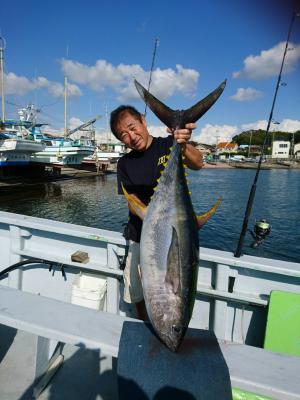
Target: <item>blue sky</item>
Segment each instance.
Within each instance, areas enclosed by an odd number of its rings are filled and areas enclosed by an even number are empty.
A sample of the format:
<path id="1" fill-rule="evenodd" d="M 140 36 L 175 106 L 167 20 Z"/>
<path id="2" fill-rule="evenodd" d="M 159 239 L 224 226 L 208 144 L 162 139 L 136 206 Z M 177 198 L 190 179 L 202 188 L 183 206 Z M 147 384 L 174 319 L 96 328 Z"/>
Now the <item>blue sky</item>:
<path id="1" fill-rule="evenodd" d="M 22 2 L 18 0 L 13 2 L 5 2 L 1 7 L 2 16 L 0 24 L 1 35 L 6 39 L 5 61 L 6 117 L 16 117 L 17 106 L 24 106 L 31 101 L 41 109 L 40 120 L 50 124 L 51 129 L 63 128 L 64 123 L 63 80 L 66 73 L 69 82 L 68 121 L 70 128 L 100 113 L 104 117 L 95 124 L 99 133 L 103 134 L 106 128 L 105 109 L 109 111 L 123 103 L 135 105 L 142 112 L 144 107 L 133 86 L 134 77 L 147 87 L 155 39 L 159 38 L 152 81 L 151 91 L 172 108 L 187 108 L 205 96 L 227 78 L 227 86 L 222 96 L 214 106 L 198 123 L 194 139 L 207 143 L 228 139 L 233 135 L 250 128 L 265 127 L 269 115 L 289 24 L 293 8 L 291 0 L 259 0 L 163 1 L 76 1 L 70 2 L 54 0 L 50 2 L 32 1 Z M 273 119 L 281 123 L 274 128 L 291 131 L 300 130 L 300 17 L 294 23 L 290 42 L 293 49 L 288 52 L 283 80 L 288 85 L 280 87 Z M 160 122 L 148 110 L 147 119 L 154 135 L 165 131 Z"/>

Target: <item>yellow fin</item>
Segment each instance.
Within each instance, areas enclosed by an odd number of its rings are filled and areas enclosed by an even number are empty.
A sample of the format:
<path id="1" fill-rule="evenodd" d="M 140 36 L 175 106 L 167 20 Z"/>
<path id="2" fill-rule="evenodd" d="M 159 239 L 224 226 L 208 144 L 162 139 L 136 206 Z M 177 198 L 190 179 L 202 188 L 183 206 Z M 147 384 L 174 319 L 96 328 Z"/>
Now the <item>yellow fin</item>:
<path id="1" fill-rule="evenodd" d="M 220 204 L 222 200 L 222 198 L 219 198 L 213 207 L 205 213 L 197 217 L 198 228 L 201 229 L 208 220 L 213 216 Z"/>
<path id="2" fill-rule="evenodd" d="M 123 184 L 121 184 L 123 192 L 128 203 L 128 204 L 130 211 L 134 213 L 138 216 L 143 220 L 146 214 L 147 208 L 145 204 L 135 195 L 133 194 L 129 194 L 126 190 Z"/>

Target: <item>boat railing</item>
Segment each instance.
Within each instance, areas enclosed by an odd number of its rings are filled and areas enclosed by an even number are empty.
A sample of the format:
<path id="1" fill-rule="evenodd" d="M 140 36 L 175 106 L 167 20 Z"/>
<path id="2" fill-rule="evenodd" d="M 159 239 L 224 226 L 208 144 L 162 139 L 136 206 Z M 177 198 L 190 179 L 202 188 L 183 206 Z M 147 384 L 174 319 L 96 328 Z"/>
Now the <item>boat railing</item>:
<path id="1" fill-rule="evenodd" d="M 0 236 L 1 270 L 26 259 L 36 258 L 52 262 L 54 267 L 51 272 L 43 265 L 13 271 L 1 283 L 11 287 L 54 298 L 71 303 L 73 282 L 79 272 L 88 272 L 107 278 L 107 289 L 105 311 L 123 315 L 127 312 L 122 301 L 122 278 L 123 272 L 120 268 L 120 263 L 125 254 L 126 242 L 121 233 L 38 218 L 4 212 L 0 212 Z M 234 258 L 233 253 L 201 247 L 196 301 L 191 324 L 192 328 L 211 328 L 218 338 L 241 343 L 262 346 L 269 297 L 272 290 L 284 290 L 300 293 L 300 264 L 245 255 L 239 258 Z M 87 263 L 72 262 L 71 255 L 78 251 L 87 253 L 89 259 Z M 64 265 L 65 277 L 59 272 Z"/>

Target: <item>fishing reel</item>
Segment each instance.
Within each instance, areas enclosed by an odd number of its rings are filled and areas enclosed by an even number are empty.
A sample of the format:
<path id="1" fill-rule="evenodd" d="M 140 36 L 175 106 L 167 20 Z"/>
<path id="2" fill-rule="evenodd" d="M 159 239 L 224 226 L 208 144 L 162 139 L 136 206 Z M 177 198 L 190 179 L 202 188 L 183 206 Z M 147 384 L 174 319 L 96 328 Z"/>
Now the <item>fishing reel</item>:
<path id="1" fill-rule="evenodd" d="M 254 240 L 254 241 L 251 245 L 252 248 L 256 248 L 264 242 L 264 241 L 270 233 L 271 231 L 271 226 L 267 221 L 266 219 L 262 219 L 260 220 L 255 222 L 254 226 L 253 231 L 250 231 L 251 234 Z"/>

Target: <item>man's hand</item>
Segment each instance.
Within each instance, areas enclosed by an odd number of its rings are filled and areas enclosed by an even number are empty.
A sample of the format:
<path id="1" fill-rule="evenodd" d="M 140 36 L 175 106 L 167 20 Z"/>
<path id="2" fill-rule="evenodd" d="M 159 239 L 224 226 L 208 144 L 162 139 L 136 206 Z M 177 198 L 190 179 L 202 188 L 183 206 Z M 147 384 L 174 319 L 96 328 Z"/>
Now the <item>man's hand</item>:
<path id="1" fill-rule="evenodd" d="M 186 143 L 191 139 L 192 132 L 196 127 L 196 123 L 187 123 L 184 128 L 176 130 L 175 131 L 168 128 L 166 129 L 169 133 L 173 134 L 177 142 L 183 145 L 183 153 L 186 158 L 185 162 L 189 169 L 198 170 L 203 167 L 203 160 L 202 153 L 190 144 Z"/>
<path id="2" fill-rule="evenodd" d="M 185 128 L 175 130 L 175 131 L 168 128 L 167 129 L 168 132 L 174 135 L 175 140 L 176 138 L 177 143 L 179 143 L 183 144 L 188 142 L 191 138 L 192 132 L 198 126 L 194 123 L 189 123 L 185 125 Z"/>

